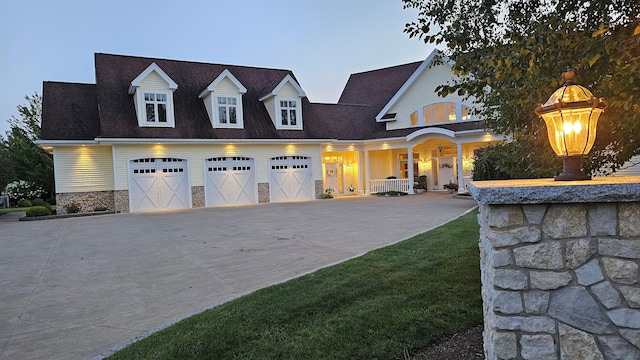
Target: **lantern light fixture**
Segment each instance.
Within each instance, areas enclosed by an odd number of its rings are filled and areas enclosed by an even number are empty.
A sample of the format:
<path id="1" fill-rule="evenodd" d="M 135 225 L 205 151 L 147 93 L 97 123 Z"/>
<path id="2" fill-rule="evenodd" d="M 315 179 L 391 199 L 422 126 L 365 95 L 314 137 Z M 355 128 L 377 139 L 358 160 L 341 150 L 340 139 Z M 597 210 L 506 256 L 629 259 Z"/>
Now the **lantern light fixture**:
<path id="1" fill-rule="evenodd" d="M 607 107 L 606 101 L 602 98 L 597 98 L 585 87 L 575 84 L 574 79 L 575 73 L 570 68 L 564 75 L 566 81 L 564 85 L 553 93 L 545 104 L 539 104 L 535 110 L 536 114 L 544 119 L 550 144 L 555 153 L 562 159 L 564 168 L 562 173 L 553 179 L 557 181 L 590 180 L 591 176 L 581 171 L 581 160 L 591 149 L 595 141 L 597 122 L 601 114 Z"/>

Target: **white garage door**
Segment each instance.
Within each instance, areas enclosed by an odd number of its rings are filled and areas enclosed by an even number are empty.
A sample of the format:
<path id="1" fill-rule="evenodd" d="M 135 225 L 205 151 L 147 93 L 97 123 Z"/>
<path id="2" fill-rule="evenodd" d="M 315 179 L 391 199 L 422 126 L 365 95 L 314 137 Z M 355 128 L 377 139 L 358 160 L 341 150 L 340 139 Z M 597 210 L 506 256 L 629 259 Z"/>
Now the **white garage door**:
<path id="1" fill-rule="evenodd" d="M 255 176 L 255 172 L 254 159 L 245 157 L 216 157 L 214 158 L 205 159 L 205 199 L 206 206 L 220 206 L 242 204 L 251 204 L 256 203 L 257 191 Z"/>
<path id="2" fill-rule="evenodd" d="M 187 160 L 175 158 L 143 158 L 131 160 L 129 168 L 130 174 L 130 185 L 129 189 L 130 205 L 131 212 L 135 212 L 172 209 L 191 208 L 191 193 L 188 179 Z"/>
<path id="3" fill-rule="evenodd" d="M 315 199 L 315 190 L 312 172 L 311 158 L 304 156 L 281 156 L 279 157 L 274 157 L 270 159 L 270 181 L 269 185 L 271 202 L 279 202 Z"/>

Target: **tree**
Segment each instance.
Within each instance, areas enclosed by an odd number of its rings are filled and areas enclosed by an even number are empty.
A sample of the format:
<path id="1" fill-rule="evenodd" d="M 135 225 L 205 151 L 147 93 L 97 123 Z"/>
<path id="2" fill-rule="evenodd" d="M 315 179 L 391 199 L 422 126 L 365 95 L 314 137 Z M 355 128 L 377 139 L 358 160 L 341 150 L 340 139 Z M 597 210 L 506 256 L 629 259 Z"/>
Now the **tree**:
<path id="1" fill-rule="evenodd" d="M 32 142 L 40 138 L 41 128 L 42 106 L 42 96 L 35 92 L 30 96 L 24 96 L 27 103 L 26 105 L 18 105 L 17 108 L 20 115 L 20 118 L 13 116 L 8 121 L 11 128 L 18 128 L 22 129 Z"/>
<path id="2" fill-rule="evenodd" d="M 14 115 L 9 121 L 11 129 L 7 134 L 7 140 L 0 138 L 0 165 L 2 169 L 0 177 L 0 189 L 4 190 L 7 184 L 13 181 L 22 180 L 31 182 L 45 190 L 48 196 L 55 194 L 52 156 L 34 143 L 40 136 L 41 112 L 42 97 L 35 92 L 32 96 L 26 96 L 27 105 L 21 105 L 17 107 L 21 117 L 17 119 Z"/>
<path id="3" fill-rule="evenodd" d="M 504 156 L 497 157 L 498 165 L 513 177 L 529 177 L 550 176 L 561 167 L 549 147 L 544 122 L 534 114 L 533 109 L 564 82 L 561 74 L 569 67 L 576 69 L 578 83 L 588 88 L 597 96 L 606 98 L 610 105 L 599 121 L 596 143 L 588 158 L 582 163 L 585 170 L 594 173 L 611 173 L 640 151 L 640 3 L 636 0 L 605 0 L 597 1 L 575 0 L 558 1 L 546 0 L 456 0 L 434 1 L 403 0 L 405 8 L 416 8 L 419 12 L 418 20 L 406 25 L 405 32 L 426 42 L 446 45 L 445 55 L 454 61 L 453 70 L 460 78 L 438 87 L 440 96 L 455 93 L 475 99 L 484 105 L 476 110 L 485 120 L 487 127 L 498 133 L 509 135 L 515 145 L 499 147 Z M 528 170 L 518 165 L 533 163 Z"/>

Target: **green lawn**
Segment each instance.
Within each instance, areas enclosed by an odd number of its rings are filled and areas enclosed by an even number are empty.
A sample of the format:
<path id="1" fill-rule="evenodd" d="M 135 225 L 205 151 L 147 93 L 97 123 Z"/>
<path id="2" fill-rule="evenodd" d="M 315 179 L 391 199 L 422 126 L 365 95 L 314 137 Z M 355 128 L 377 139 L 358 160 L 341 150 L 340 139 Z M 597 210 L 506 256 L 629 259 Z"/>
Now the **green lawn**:
<path id="1" fill-rule="evenodd" d="M 130 346 L 113 355 L 110 359 L 386 359 L 402 358 L 405 351 L 423 347 L 443 336 L 459 332 L 482 322 L 482 305 L 480 291 L 477 210 L 448 224 L 395 245 L 374 251 L 360 257 L 281 284 L 263 289 L 184 320 Z"/>
<path id="2" fill-rule="evenodd" d="M 15 212 L 25 212 L 30 207 L 23 207 L 19 208 L 0 208 L 0 216 L 4 215 L 8 213 Z"/>

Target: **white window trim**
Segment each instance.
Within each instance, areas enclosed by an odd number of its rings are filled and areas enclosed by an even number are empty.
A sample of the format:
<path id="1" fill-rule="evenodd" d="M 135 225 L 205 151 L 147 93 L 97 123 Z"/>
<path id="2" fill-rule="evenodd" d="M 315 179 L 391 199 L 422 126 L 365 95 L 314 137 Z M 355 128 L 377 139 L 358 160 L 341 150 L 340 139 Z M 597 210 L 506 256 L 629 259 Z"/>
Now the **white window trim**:
<path id="1" fill-rule="evenodd" d="M 470 109 L 470 114 L 473 110 L 473 107 L 461 102 L 454 102 L 441 101 L 437 102 L 431 102 L 419 107 L 416 111 L 413 111 L 418 113 L 418 125 L 410 125 L 410 117 L 413 112 L 409 113 L 409 127 L 422 127 L 428 125 L 438 125 L 455 123 L 466 122 L 471 122 L 479 120 L 473 115 L 469 115 L 468 119 L 463 118 L 462 108 L 466 107 Z M 442 103 L 447 104 L 448 108 L 449 104 L 454 104 L 456 117 L 455 121 L 446 120 L 448 121 L 435 122 L 427 124 L 424 123 L 424 108 L 428 106 L 432 106 L 436 104 L 440 104 Z"/>
<path id="2" fill-rule="evenodd" d="M 242 95 L 211 95 L 211 108 L 213 113 L 212 119 L 213 117 L 212 126 L 215 128 L 243 128 L 243 118 Z M 226 123 L 221 123 L 219 116 L 218 99 L 219 97 L 232 98 L 236 98 L 236 124 Z"/>
<path id="3" fill-rule="evenodd" d="M 138 123 L 140 127 L 164 127 L 175 128 L 175 122 L 173 100 L 173 91 L 145 90 L 138 87 L 135 91 Z M 147 122 L 146 111 L 145 93 L 163 94 L 166 95 L 166 100 L 167 122 Z"/>
<path id="4" fill-rule="evenodd" d="M 300 98 L 282 98 L 276 97 L 275 101 L 276 109 L 276 129 L 284 129 L 301 130 L 303 129 L 302 124 L 302 102 Z M 281 112 L 282 108 L 280 102 L 282 101 L 292 101 L 296 102 L 296 125 L 282 125 L 282 116 Z"/>

